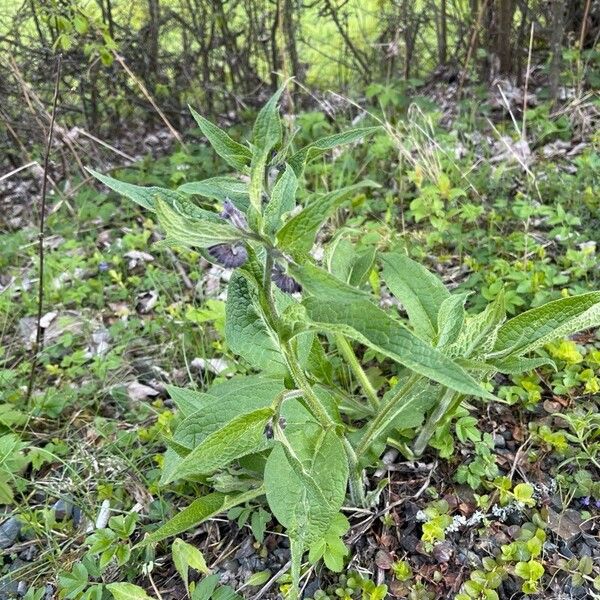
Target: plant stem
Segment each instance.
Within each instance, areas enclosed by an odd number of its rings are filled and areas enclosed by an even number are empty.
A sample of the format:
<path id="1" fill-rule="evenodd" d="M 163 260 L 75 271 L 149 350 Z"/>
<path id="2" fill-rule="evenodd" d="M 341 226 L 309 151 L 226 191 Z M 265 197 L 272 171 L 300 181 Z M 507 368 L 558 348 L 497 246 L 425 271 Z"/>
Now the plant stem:
<path id="1" fill-rule="evenodd" d="M 462 402 L 463 396 L 453 390 L 447 389 L 441 400 L 426 421 L 423 427 L 415 441 L 412 449 L 416 459 L 422 455 L 441 420 L 451 411 L 453 406 Z"/>
<path id="2" fill-rule="evenodd" d="M 405 385 L 384 404 L 369 425 L 359 445 L 356 450 L 356 454 L 359 460 L 368 451 L 370 447 L 380 434 L 382 429 L 386 427 L 394 418 L 393 414 L 396 409 L 401 408 L 400 403 L 407 395 L 411 393 L 416 385 L 423 377 L 417 374 L 412 374 L 409 378 Z"/>
<path id="3" fill-rule="evenodd" d="M 340 334 L 336 334 L 335 339 L 337 346 L 359 382 L 363 391 L 367 397 L 369 404 L 375 410 L 381 405 L 376 391 L 359 362 L 350 344 L 344 336 Z"/>
<path id="4" fill-rule="evenodd" d="M 57 58 L 54 92 L 51 117 L 44 159 L 40 214 L 40 221 L 38 237 L 39 248 L 38 252 L 39 262 L 39 273 L 37 319 L 36 336 L 35 342 L 33 346 L 33 355 L 26 395 L 26 399 L 29 400 L 33 390 L 37 368 L 39 354 L 43 347 L 43 342 L 41 321 L 43 312 L 44 288 L 44 246 L 46 201 L 48 177 L 49 158 L 52 144 L 59 92 L 61 68 L 62 64 L 62 54 L 59 54 Z"/>

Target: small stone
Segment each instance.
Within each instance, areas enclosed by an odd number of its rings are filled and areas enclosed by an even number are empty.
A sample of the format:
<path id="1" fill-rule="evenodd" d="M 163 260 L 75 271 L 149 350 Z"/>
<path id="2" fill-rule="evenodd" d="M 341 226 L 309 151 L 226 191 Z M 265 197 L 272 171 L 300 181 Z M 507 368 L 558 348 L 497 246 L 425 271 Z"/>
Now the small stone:
<path id="1" fill-rule="evenodd" d="M 500 448 L 505 448 L 506 446 L 506 441 L 502 435 L 495 435 L 494 438 L 494 443 L 495 447 Z"/>
<path id="2" fill-rule="evenodd" d="M 17 517 L 12 516 L 0 525 L 0 548 L 3 549 L 10 548 L 16 540 L 21 530 L 22 525 L 20 521 Z"/>
<path id="3" fill-rule="evenodd" d="M 60 499 L 55 502 L 52 508 L 54 512 L 55 519 L 58 521 L 62 521 L 66 519 L 70 518 L 73 512 L 73 504 L 67 500 Z"/>
<path id="4" fill-rule="evenodd" d="M 548 509 L 548 527 L 567 542 L 573 541 L 578 536 L 581 534 L 583 521 L 578 511 L 569 508 L 560 514 L 551 509 Z"/>
<path id="5" fill-rule="evenodd" d="M 227 573 L 234 574 L 239 570 L 240 566 L 240 564 L 238 560 L 234 559 L 227 559 L 221 566 L 222 570 Z"/>
<path id="6" fill-rule="evenodd" d="M 439 543 L 434 546 L 433 551 L 433 556 L 438 563 L 445 563 L 449 562 L 454 552 L 453 546 L 449 542 L 445 541 Z"/>

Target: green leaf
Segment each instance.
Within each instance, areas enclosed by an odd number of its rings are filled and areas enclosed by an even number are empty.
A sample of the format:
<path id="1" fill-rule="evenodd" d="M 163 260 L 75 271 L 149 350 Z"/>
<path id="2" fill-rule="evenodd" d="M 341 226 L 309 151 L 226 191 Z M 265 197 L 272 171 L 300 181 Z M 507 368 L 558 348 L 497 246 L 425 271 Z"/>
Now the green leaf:
<path id="1" fill-rule="evenodd" d="M 78 562 L 73 565 L 71 572 L 63 572 L 58 576 L 59 587 L 65 598 L 75 598 L 87 588 L 89 580 L 89 575 L 85 566 L 82 563 Z"/>
<path id="2" fill-rule="evenodd" d="M 191 113 L 201 130 L 217 154 L 236 170 L 241 171 L 249 164 L 252 157 L 250 149 L 234 141 L 227 133 L 198 114 L 193 108 L 189 107 Z"/>
<path id="3" fill-rule="evenodd" d="M 462 329 L 465 319 L 465 312 L 464 305 L 469 293 L 452 295 L 445 299 L 440 306 L 438 314 L 438 321 L 437 328 L 438 334 L 437 347 L 441 349 L 446 348 L 456 341 Z"/>
<path id="4" fill-rule="evenodd" d="M 470 416 L 466 416 L 458 419 L 455 426 L 456 433 L 459 440 L 464 443 L 469 440 L 475 443 L 481 441 L 481 433 L 477 428 L 477 418 Z"/>
<path id="5" fill-rule="evenodd" d="M 202 405 L 214 397 L 209 394 L 190 389 L 182 388 L 170 385 L 166 385 L 166 389 L 170 397 L 176 405 L 181 414 L 185 417 L 201 409 Z"/>
<path id="6" fill-rule="evenodd" d="M 232 352 L 243 357 L 253 367 L 277 374 L 284 374 L 288 371 L 278 343 L 277 334 L 272 330 L 261 316 L 256 294 L 245 277 L 239 272 L 232 275 L 228 288 L 226 307 L 225 339 Z"/>
<path id="7" fill-rule="evenodd" d="M 270 236 L 274 235 L 282 226 L 282 217 L 296 206 L 296 193 L 298 185 L 298 180 L 294 172 L 290 166 L 286 164 L 285 169 L 277 181 L 272 191 L 270 201 L 266 206 L 264 212 L 265 224 L 264 222 L 265 233 Z"/>
<path id="8" fill-rule="evenodd" d="M 287 85 L 287 81 L 276 91 L 258 113 L 253 129 L 253 145 L 259 154 L 268 154 L 282 140 L 282 125 L 280 120 L 278 103 L 281 96 Z"/>
<path id="9" fill-rule="evenodd" d="M 498 330 L 506 317 L 504 294 L 500 293 L 482 312 L 476 315 L 467 317 L 465 321 L 464 326 L 455 345 L 455 352 L 456 356 L 469 357 L 476 352 L 478 355 L 485 354 L 491 350 L 495 343 Z"/>
<path id="10" fill-rule="evenodd" d="M 225 466 L 234 460 L 251 453 L 265 449 L 268 444 L 264 434 L 264 429 L 274 413 L 272 408 L 263 408 L 235 418 L 224 426 L 208 436 L 185 457 L 178 462 L 175 472 L 171 473 L 165 478 L 161 478 L 161 482 L 168 483 L 179 478 L 209 474 Z"/>
<path id="11" fill-rule="evenodd" d="M 359 128 L 348 130 L 344 132 L 327 136 L 309 144 L 296 152 L 291 158 L 289 162 L 290 165 L 298 177 L 302 175 L 306 163 L 315 158 L 338 146 L 352 143 L 372 134 L 381 129 L 380 127 L 367 127 L 365 128 Z"/>
<path id="12" fill-rule="evenodd" d="M 535 560 L 530 560 L 526 562 L 520 561 L 515 566 L 515 573 L 520 577 L 527 580 L 531 581 L 535 581 L 540 580 L 544 573 L 544 568 L 542 564 Z"/>
<path id="13" fill-rule="evenodd" d="M 463 394 L 493 399 L 495 397 L 485 390 L 465 371 L 453 361 L 412 333 L 401 323 L 367 300 L 339 301 L 336 296 L 307 298 L 303 303 L 309 320 L 308 326 L 319 331 L 341 333 L 388 356 L 400 364 L 428 378 Z"/>
<path id="14" fill-rule="evenodd" d="M 371 187 L 380 187 L 375 182 L 364 181 L 315 198 L 299 213 L 286 222 L 276 235 L 278 245 L 283 251 L 288 252 L 293 256 L 300 258 L 308 254 L 314 243 L 316 234 L 327 218 L 354 194 L 358 190 Z"/>
<path id="15" fill-rule="evenodd" d="M 137 546 L 143 546 L 161 541 L 172 536 L 178 535 L 223 512 L 227 511 L 233 507 L 264 495 L 265 491 L 263 487 L 234 495 L 230 495 L 217 492 L 212 493 L 197 499 L 154 532 L 148 535 Z"/>
<path id="16" fill-rule="evenodd" d="M 157 200 L 162 200 L 172 205 L 174 201 L 181 197 L 178 193 L 172 190 L 154 186 L 149 187 L 136 185 L 124 182 L 102 174 L 90 168 L 85 168 L 90 174 L 111 189 L 135 202 L 144 208 L 149 210 L 154 211 Z"/>
<path id="17" fill-rule="evenodd" d="M 329 297 L 334 298 L 339 301 L 347 301 L 349 302 L 361 300 L 375 300 L 372 296 L 365 292 L 351 286 L 309 262 L 301 265 L 295 264 L 290 264 L 288 268 L 290 274 L 300 282 L 304 291 L 312 295 L 325 299 Z"/>
<path id="18" fill-rule="evenodd" d="M 188 581 L 188 572 L 190 567 L 205 575 L 210 575 L 210 570 L 207 565 L 203 554 L 199 549 L 179 538 L 177 538 L 173 541 L 171 550 L 173 561 L 177 571 L 184 582 L 186 590 L 189 590 Z"/>
<path id="19" fill-rule="evenodd" d="M 554 340 L 566 337 L 580 331 L 600 325 L 600 292 L 592 292 L 581 295 L 560 299 L 529 310 L 509 320 L 500 327 L 493 351 L 493 356 L 510 354 L 514 356 L 518 356 L 537 349 Z"/>
<path id="20" fill-rule="evenodd" d="M 177 188 L 177 192 L 192 195 L 197 195 L 223 202 L 228 198 L 238 208 L 243 211 L 247 210 L 249 202 L 248 184 L 240 180 L 233 177 L 219 176 L 196 182 L 189 182 L 182 185 Z"/>
<path id="21" fill-rule="evenodd" d="M 337 278 L 350 285 L 356 287 L 360 287 L 367 279 L 373 266 L 377 250 L 375 246 L 359 250 L 348 240 L 339 235 L 330 245 L 328 250 L 327 267 L 328 271 Z"/>
<path id="22" fill-rule="evenodd" d="M 164 201 L 158 200 L 156 204 L 156 211 L 159 223 L 167 233 L 165 243 L 185 247 L 198 247 L 203 248 L 222 243 L 231 243 L 239 240 L 244 236 L 239 230 L 224 221 L 220 223 L 205 221 L 190 221 L 174 210 Z"/>
<path id="23" fill-rule="evenodd" d="M 279 117 L 278 102 L 286 84 L 283 84 L 259 112 L 253 128 L 253 143 L 254 149 L 250 170 L 250 184 L 249 188 L 250 202 L 256 213 L 260 214 L 262 207 L 262 191 L 265 171 L 271 151 L 282 139 L 282 125 Z"/>
<path id="24" fill-rule="evenodd" d="M 107 589 L 109 590 L 115 600 L 153 600 L 141 587 L 130 583 L 120 582 L 118 583 L 111 583 L 106 585 Z"/>
<path id="25" fill-rule="evenodd" d="M 297 591 L 301 558 L 304 551 L 326 532 L 344 500 L 348 476 L 348 467 L 342 442 L 332 428 L 326 431 L 316 424 L 307 424 L 303 426 L 287 426 L 285 442 L 277 444 L 269 456 L 265 468 L 265 487 L 270 508 L 279 522 L 287 528 L 291 543 L 293 586 Z"/>
<path id="26" fill-rule="evenodd" d="M 518 374 L 536 369 L 542 366 L 549 365 L 556 371 L 558 371 L 557 367 L 553 360 L 548 357 L 539 357 L 527 358 L 516 356 L 510 356 L 503 359 L 491 359 L 486 362 L 497 371 L 504 374 Z"/>
<path id="27" fill-rule="evenodd" d="M 450 293 L 439 278 L 419 264 L 411 259 L 403 252 L 399 250 L 395 251 L 381 255 L 381 260 L 383 264 L 382 276 L 389 290 L 401 303 L 408 314 L 410 323 L 417 334 L 430 340 L 435 338 L 437 332 L 438 314 L 443 301 L 450 297 Z"/>
<path id="28" fill-rule="evenodd" d="M 290 448 L 281 443 L 277 444 L 269 456 L 265 469 L 265 488 L 268 502 L 272 512 L 279 522 L 289 529 L 296 525 L 306 528 L 306 539 L 309 543 L 327 531 L 335 514 L 339 511 L 344 500 L 348 475 L 348 467 L 342 442 L 333 430 L 324 431 L 316 422 L 300 426 L 288 426 L 285 432 Z"/>

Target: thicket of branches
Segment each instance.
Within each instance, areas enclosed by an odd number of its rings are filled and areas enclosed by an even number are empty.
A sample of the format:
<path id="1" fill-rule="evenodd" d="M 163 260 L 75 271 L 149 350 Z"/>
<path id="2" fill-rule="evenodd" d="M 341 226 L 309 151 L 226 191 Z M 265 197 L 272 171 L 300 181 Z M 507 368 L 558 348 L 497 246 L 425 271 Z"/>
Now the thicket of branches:
<path id="1" fill-rule="evenodd" d="M 279 77 L 292 76 L 312 90 L 330 88 L 355 95 L 369 83 L 438 79 L 487 83 L 500 76 L 522 81 L 530 49 L 552 96 L 560 97 L 561 74 L 594 59 L 596 42 L 600 32 L 600 2 L 596 0 L 174 0 L 16 0 L 8 3 L 0 17 L 0 51 L 3 76 L 0 80 L 0 145 L 9 148 L 17 164 L 30 141 L 38 140 L 45 127 L 42 105 L 51 97 L 53 56 L 61 51 L 63 60 L 60 104 L 63 124 L 76 124 L 97 135 L 113 137 L 131 117 L 168 121 L 176 130 L 186 126 L 188 101 L 210 116 L 236 118 L 242 111 L 260 104 L 275 87 Z"/>

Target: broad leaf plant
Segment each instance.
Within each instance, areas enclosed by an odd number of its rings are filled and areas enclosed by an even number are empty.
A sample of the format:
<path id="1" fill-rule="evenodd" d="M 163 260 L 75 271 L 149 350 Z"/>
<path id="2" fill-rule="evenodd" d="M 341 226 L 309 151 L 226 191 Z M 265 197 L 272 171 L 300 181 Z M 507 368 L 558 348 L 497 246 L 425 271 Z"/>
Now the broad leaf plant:
<path id="1" fill-rule="evenodd" d="M 232 507 L 262 498 L 289 536 L 292 556 L 292 597 L 297 597 L 303 554 L 327 535 L 344 503 L 366 507 L 377 495 L 365 489 L 364 469 L 375 467 L 389 440 L 405 439 L 404 454 L 415 457 L 423 453 L 437 427 L 469 397 L 495 401 L 490 380 L 497 373 L 518 374 L 551 361 L 539 351 L 551 341 L 600 324 L 600 291 L 562 298 L 507 320 L 501 295 L 479 314 L 466 315 L 466 294 L 451 293 L 438 277 L 407 256 L 402 247 L 358 248 L 341 236 L 334 236 L 321 262 L 311 255 L 319 229 L 341 207 L 378 186 L 370 180 L 325 193 L 309 193 L 300 207 L 296 197 L 307 162 L 339 145 L 353 143 L 373 134 L 378 128 L 359 128 L 326 137 L 294 151 L 292 139 L 285 139 L 278 106 L 283 86 L 258 113 L 250 143 L 242 144 L 192 110 L 195 121 L 218 155 L 239 174 L 186 183 L 175 190 L 132 185 L 91 171 L 102 183 L 154 213 L 166 234 L 163 244 L 197 249 L 207 259 L 234 270 L 228 286 L 225 333 L 228 347 L 245 361 L 256 374 L 236 376 L 205 391 L 168 387 L 180 417 L 165 455 L 162 484 L 184 479 L 203 484 L 210 490 L 143 540 L 147 545 L 181 533 Z M 368 373 L 359 356 L 384 357 L 397 364 L 396 383 L 384 391 Z M 334 380 L 332 364 L 341 362 L 353 373 L 361 391 L 350 394 Z M 408 318 L 403 318 L 397 308 L 382 309 L 372 281 L 376 272 Z"/>

